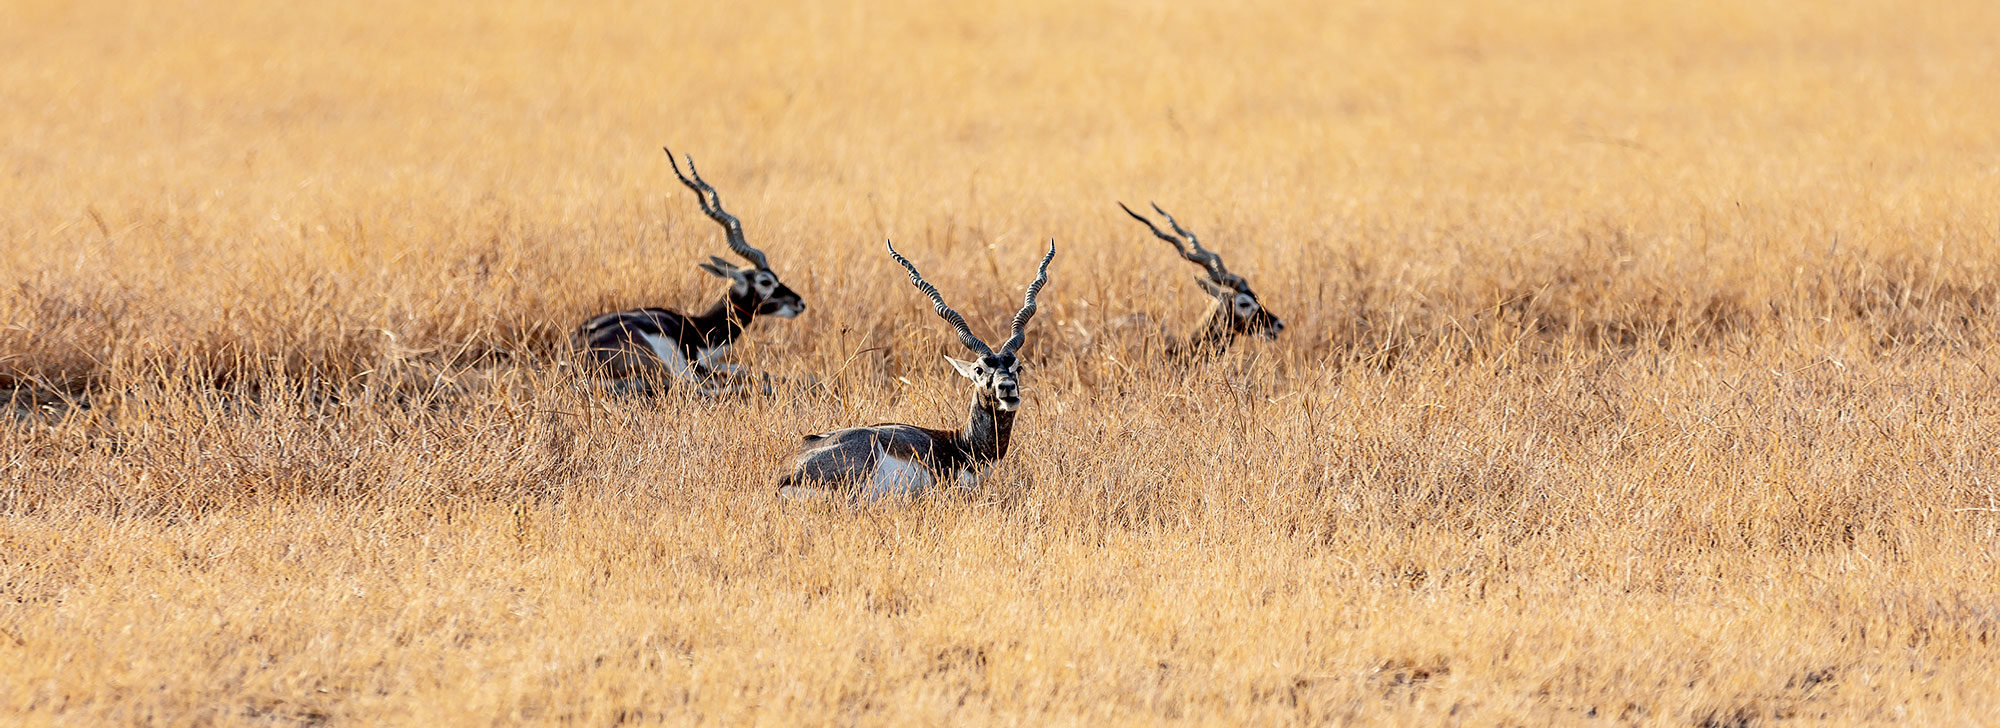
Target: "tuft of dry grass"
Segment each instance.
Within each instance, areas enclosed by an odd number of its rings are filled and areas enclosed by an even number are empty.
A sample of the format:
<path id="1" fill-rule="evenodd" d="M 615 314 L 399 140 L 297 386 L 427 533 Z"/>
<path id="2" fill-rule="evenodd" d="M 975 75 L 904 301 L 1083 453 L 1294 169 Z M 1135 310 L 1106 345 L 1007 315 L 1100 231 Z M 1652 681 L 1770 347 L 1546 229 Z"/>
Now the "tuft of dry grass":
<path id="1" fill-rule="evenodd" d="M 1985 2 L 1367 3 L 598 3 L 121 3 L 20 0 L 0 7 L 0 397 L 0 715 L 21 723 L 260 725 L 560 723 L 1562 723 L 1977 722 L 2000 711 L 2000 360 L 2000 126 L 2000 6 Z M 892 236 L 982 333 L 1003 328 L 1044 238 L 1062 245 L 1026 351 L 1028 399 L 1012 454 L 980 489 L 861 509 L 779 503 L 770 485 L 802 433 L 875 421 L 957 422 L 967 394 L 937 358 L 956 345 L 879 247 Z M 751 369 L 824 379 L 827 391 L 752 398 L 609 399 L 575 388 L 562 341 L 586 315 L 636 305 L 699 306 L 721 289 L 692 263 L 725 249 L 657 149 L 689 151 L 811 311 L 754 328 L 737 355 Z M 1182 264 L 1114 207 L 1158 200 L 1254 283 L 1287 332 L 1186 372 L 1157 360 L 1162 337 L 1186 333 L 1206 304 Z"/>

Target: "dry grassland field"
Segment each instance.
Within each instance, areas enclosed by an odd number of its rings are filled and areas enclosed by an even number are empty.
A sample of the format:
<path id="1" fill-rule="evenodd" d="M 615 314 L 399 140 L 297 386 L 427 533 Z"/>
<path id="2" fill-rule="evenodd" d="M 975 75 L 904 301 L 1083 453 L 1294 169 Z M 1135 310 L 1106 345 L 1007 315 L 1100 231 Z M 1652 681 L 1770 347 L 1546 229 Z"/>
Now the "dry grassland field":
<path id="1" fill-rule="evenodd" d="M 1984 1 L 1232 2 L 168 2 L 0 2 L 0 557 L 0 723 L 32 725 L 951 724 L 1981 724 L 2000 714 L 2000 3 Z M 875 506 L 780 500 L 774 487 L 806 433 L 879 422 L 963 424 L 969 388 L 940 357 L 967 355 L 881 246 L 891 237 L 987 339 L 999 341 L 1048 238 L 1060 247 L 1023 353 L 1025 398 L 1010 453 L 983 483 Z M 617 396 L 581 386 L 568 333 L 591 314 L 644 305 L 700 310 L 728 287 L 694 265 L 728 248 L 666 164 L 662 144 L 691 155 L 809 311 L 752 325 L 733 361 L 784 380 L 771 396 Z M 1160 354 L 1211 306 L 1189 265 L 1116 208 L 1156 200 L 1248 279 L 1287 329 L 1184 369 Z"/>

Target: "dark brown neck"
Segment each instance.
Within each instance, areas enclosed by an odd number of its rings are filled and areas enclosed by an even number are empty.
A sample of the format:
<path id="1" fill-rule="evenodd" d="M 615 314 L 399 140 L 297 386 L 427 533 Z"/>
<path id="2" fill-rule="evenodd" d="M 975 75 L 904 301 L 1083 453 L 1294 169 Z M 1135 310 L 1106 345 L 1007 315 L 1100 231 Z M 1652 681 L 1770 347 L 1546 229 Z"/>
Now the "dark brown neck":
<path id="1" fill-rule="evenodd" d="M 959 434 L 960 444 L 969 459 L 977 463 L 996 461 L 1004 457 L 1009 447 L 1015 412 L 1002 410 L 986 393 L 981 392 L 974 395 L 967 427 Z"/>
<path id="2" fill-rule="evenodd" d="M 1237 334 L 1229 325 L 1226 312 L 1220 304 L 1211 309 L 1196 332 L 1185 339 L 1170 341 L 1167 347 L 1169 358 L 1184 362 L 1192 362 L 1218 355 L 1226 350 Z"/>
<path id="3" fill-rule="evenodd" d="M 701 339 L 701 346 L 711 347 L 730 343 L 744 331 L 756 313 L 756 306 L 747 296 L 739 297 L 731 290 L 704 312 L 688 319 L 690 324 Z"/>
<path id="4" fill-rule="evenodd" d="M 948 473 L 980 468 L 1001 459 L 1008 452 L 1015 412 L 1003 411 L 983 393 L 975 392 L 966 428 L 948 430 L 926 429 L 934 445 L 926 454 L 928 467 L 938 472 Z"/>

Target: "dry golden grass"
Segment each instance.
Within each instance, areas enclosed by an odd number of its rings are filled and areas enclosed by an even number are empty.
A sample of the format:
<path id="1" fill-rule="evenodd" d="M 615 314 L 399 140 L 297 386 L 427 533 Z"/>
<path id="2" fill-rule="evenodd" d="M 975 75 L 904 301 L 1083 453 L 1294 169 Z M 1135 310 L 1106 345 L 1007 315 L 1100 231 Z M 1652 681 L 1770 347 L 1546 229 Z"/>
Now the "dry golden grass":
<path id="1" fill-rule="evenodd" d="M 2000 318 L 2000 6 L 1990 2 L 1413 2 L 688 4 L 505 2 L 435 9 L 400 3 L 80 3 L 16 0 L 0 6 L 0 389 L 16 403 L 0 434 L 0 722 L 76 724 L 931 723 L 1088 724 L 1981 722 L 2000 712 Z M 770 487 L 803 432 L 878 421 L 957 422 L 967 393 L 937 358 L 956 346 L 879 247 L 891 235 L 984 333 L 1000 330 L 1046 237 L 1062 245 L 1029 346 L 1028 399 L 1013 453 L 980 490 L 861 510 L 779 503 Z M 562 339 L 587 314 L 631 305 L 699 306 L 721 289 L 692 263 L 724 248 L 657 151 L 662 142 L 691 153 L 812 310 L 796 321 L 758 323 L 737 357 L 752 369 L 827 379 L 830 393 L 723 401 L 606 399 L 574 390 Z M 1185 333 L 1206 304 L 1181 264 L 1112 205 L 1157 199 L 1248 275 L 1289 331 L 1186 374 L 1153 360 L 1161 332 Z"/>

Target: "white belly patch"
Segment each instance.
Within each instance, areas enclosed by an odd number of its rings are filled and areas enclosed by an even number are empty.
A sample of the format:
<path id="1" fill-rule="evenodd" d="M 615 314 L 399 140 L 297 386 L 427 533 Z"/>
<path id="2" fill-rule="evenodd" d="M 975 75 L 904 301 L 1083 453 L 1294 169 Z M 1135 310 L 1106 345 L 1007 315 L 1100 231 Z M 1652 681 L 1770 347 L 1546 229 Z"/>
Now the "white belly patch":
<path id="1" fill-rule="evenodd" d="M 970 465 L 958 471 L 960 486 L 969 489 L 977 488 L 991 469 L 990 465 Z"/>
<path id="2" fill-rule="evenodd" d="M 642 338 L 653 352 L 666 366 L 670 373 L 679 378 L 690 381 L 697 380 L 694 371 L 687 360 L 681 353 L 676 340 L 670 336 L 641 333 Z"/>
<path id="3" fill-rule="evenodd" d="M 890 498 L 914 496 L 934 482 L 928 470 L 918 463 L 888 455 L 878 447 L 876 468 L 869 481 L 867 491 L 863 494 L 865 499 L 878 501 Z"/>

